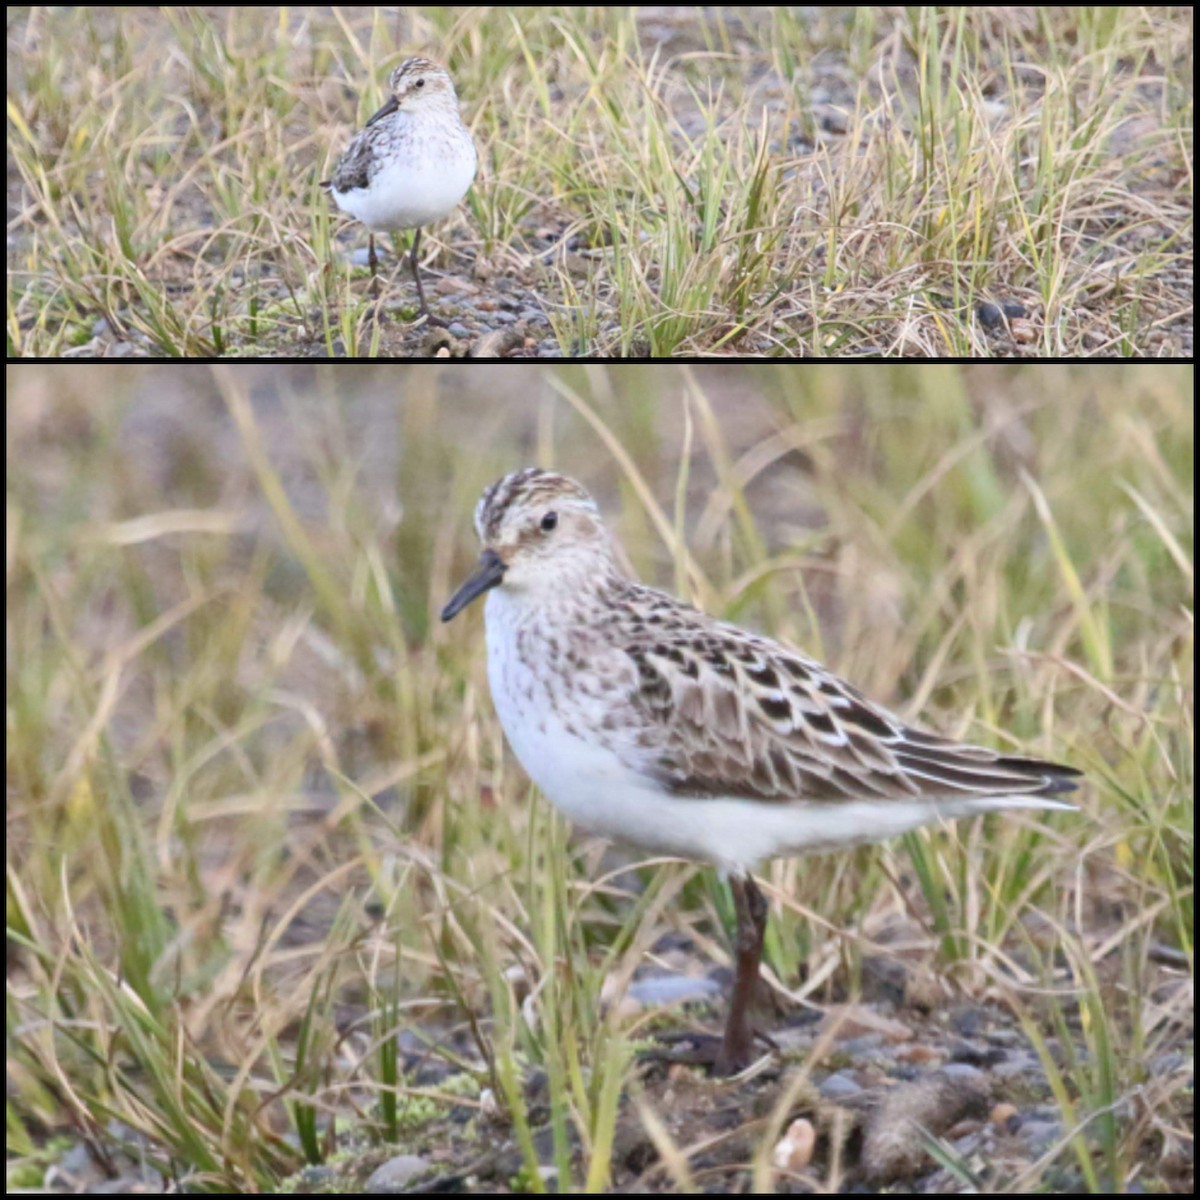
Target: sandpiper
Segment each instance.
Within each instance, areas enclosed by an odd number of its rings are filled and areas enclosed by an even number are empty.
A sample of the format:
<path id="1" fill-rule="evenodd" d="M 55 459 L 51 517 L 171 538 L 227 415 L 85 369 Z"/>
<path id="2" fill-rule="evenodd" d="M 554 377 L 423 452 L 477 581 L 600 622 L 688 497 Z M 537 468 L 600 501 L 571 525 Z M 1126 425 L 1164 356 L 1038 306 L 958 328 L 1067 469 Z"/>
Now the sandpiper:
<path id="1" fill-rule="evenodd" d="M 461 119 L 454 84 L 445 69 L 426 58 L 412 56 L 396 67 L 389 77 L 389 99 L 368 121 L 341 156 L 330 180 L 323 181 L 340 209 L 364 223 L 370 231 L 369 258 L 374 286 L 377 264 L 374 237 L 376 232 L 416 228 L 409 264 L 417 287 L 420 313 L 431 320 L 420 277 L 418 257 L 422 226 L 447 216 L 462 199 L 475 177 L 477 162 L 475 146 Z"/>
<path id="2" fill-rule="evenodd" d="M 550 800 L 584 830 L 656 851 L 715 864 L 729 879 L 737 916 L 735 984 L 723 1037 L 713 1048 L 711 1063 L 719 1074 L 737 1073 L 752 1061 L 754 1033 L 749 1012 L 759 972 L 768 906 L 751 873 L 765 859 L 886 839 L 930 822 L 1001 809 L 1071 809 L 1059 797 L 1075 789 L 1079 772 L 1071 767 L 996 751 L 916 730 L 808 657 L 777 642 L 712 618 L 671 596 L 622 577 L 597 507 L 582 485 L 559 474 L 532 467 L 507 475 L 484 491 L 474 516 L 483 551 L 477 568 L 440 614 L 446 622 L 484 592 L 489 686 L 506 738 L 527 773 Z"/>

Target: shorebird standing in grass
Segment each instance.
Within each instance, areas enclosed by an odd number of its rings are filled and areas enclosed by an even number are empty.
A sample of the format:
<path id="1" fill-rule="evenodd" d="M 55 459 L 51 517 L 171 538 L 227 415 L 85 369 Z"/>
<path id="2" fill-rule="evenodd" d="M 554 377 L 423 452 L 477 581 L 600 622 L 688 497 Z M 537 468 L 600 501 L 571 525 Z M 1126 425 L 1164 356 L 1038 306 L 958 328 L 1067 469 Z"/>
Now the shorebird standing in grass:
<path id="1" fill-rule="evenodd" d="M 363 223 L 369 230 L 369 258 L 374 288 L 377 268 L 374 233 L 412 228 L 416 230 L 409 261 L 417 289 L 420 314 L 432 320 L 421 281 L 418 259 L 422 227 L 449 215 L 465 195 L 476 174 L 477 156 L 471 136 L 461 120 L 455 88 L 446 70 L 428 59 L 415 57 L 403 61 L 389 76 L 389 99 L 370 119 L 341 156 L 330 179 L 324 182 L 339 208 Z"/>
<path id="2" fill-rule="evenodd" d="M 729 880 L 737 915 L 735 982 L 724 1035 L 710 1045 L 708 1059 L 719 1074 L 738 1072 L 754 1058 L 750 1005 L 758 980 L 768 906 L 751 873 L 767 859 L 882 840 L 935 821 L 1003 809 L 1070 809 L 1059 797 L 1076 788 L 1077 769 L 972 745 L 916 730 L 808 657 L 779 643 L 712 618 L 673 597 L 622 577 L 595 503 L 581 485 L 561 475 L 530 467 L 503 477 L 484 492 L 474 516 L 483 551 L 477 569 L 443 608 L 446 622 L 484 592 L 490 690 L 508 742 L 532 780 L 576 825 L 596 834 L 717 866 Z"/>

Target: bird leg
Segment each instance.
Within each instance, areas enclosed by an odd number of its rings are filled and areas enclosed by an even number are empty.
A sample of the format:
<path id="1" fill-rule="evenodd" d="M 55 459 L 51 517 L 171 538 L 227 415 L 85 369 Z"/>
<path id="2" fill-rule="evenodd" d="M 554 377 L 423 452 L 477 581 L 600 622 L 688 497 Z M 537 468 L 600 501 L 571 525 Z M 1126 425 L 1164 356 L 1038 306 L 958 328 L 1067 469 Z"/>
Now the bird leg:
<path id="1" fill-rule="evenodd" d="M 418 264 L 419 245 L 422 231 L 421 227 L 417 227 L 410 256 L 410 266 L 415 281 L 419 299 L 419 315 L 424 316 L 428 325 L 445 328 L 448 323 L 444 320 L 431 314 L 428 308 L 424 294 Z"/>
<path id="2" fill-rule="evenodd" d="M 379 288 L 377 274 L 377 257 L 375 247 L 375 241 L 373 232 L 369 232 L 369 262 L 371 273 L 371 282 L 370 289 L 372 296 L 378 296 L 379 292 Z"/>
<path id="3" fill-rule="evenodd" d="M 752 1062 L 754 1034 L 750 1014 L 758 984 L 768 908 L 766 900 L 750 874 L 740 878 L 732 877 L 730 882 L 737 918 L 735 979 L 722 1044 L 714 1063 L 714 1072 L 719 1075 L 736 1074 Z"/>
<path id="4" fill-rule="evenodd" d="M 751 1017 L 758 985 L 768 907 L 766 900 L 750 875 L 729 879 L 738 921 L 735 942 L 735 976 L 728 1015 L 723 1037 L 685 1031 L 655 1035 L 655 1040 L 668 1048 L 651 1050 L 644 1057 L 653 1060 L 683 1063 L 708 1067 L 714 1075 L 727 1076 L 743 1071 L 753 1061 L 755 1034 Z M 757 1034 L 769 1044 L 775 1046 L 765 1035 Z"/>
<path id="5" fill-rule="evenodd" d="M 420 276 L 418 262 L 419 245 L 422 231 L 420 227 L 417 227 L 410 256 L 410 266 L 415 281 L 419 299 L 419 315 L 429 316 Z"/>

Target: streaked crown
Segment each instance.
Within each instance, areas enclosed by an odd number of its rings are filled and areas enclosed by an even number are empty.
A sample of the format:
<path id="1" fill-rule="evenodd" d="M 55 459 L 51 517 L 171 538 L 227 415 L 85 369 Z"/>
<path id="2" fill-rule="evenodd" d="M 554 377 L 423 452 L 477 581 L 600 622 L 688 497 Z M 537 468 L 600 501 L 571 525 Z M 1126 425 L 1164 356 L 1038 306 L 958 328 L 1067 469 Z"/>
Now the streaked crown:
<path id="1" fill-rule="evenodd" d="M 456 99 L 456 92 L 448 72 L 438 64 L 424 57 L 411 57 L 399 64 L 392 72 L 389 78 L 389 90 L 402 108 L 414 103 L 422 102 L 425 96 L 438 96 Z"/>
<path id="2" fill-rule="evenodd" d="M 567 509 L 584 513 L 600 525 L 600 514 L 588 492 L 577 482 L 565 476 L 536 467 L 528 467 L 502 477 L 484 491 L 475 510 L 474 525 L 481 542 L 487 546 L 501 540 L 502 530 L 519 523 L 522 518 L 535 515 Z"/>

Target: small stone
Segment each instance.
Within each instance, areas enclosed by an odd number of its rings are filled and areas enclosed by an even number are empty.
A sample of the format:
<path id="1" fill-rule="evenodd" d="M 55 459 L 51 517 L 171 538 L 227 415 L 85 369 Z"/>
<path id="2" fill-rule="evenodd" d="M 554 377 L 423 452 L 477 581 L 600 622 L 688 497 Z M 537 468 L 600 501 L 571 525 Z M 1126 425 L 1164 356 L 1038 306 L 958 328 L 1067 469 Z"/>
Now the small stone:
<path id="1" fill-rule="evenodd" d="M 999 328 L 1003 321 L 1003 314 L 1000 307 L 992 303 L 983 303 L 977 309 L 977 315 L 983 328 L 990 331 Z"/>
<path id="2" fill-rule="evenodd" d="M 1191 1070 L 1193 1061 L 1189 1056 L 1177 1051 L 1170 1051 L 1150 1057 L 1147 1064 L 1147 1071 L 1151 1077 L 1163 1077 Z"/>
<path id="3" fill-rule="evenodd" d="M 896 1056 L 900 1061 L 918 1065 L 935 1061 L 941 1057 L 940 1052 L 936 1049 L 923 1043 L 914 1043 L 900 1048 L 897 1052 Z"/>
<path id="4" fill-rule="evenodd" d="M 628 995 L 644 1006 L 657 1007 L 710 1000 L 720 995 L 721 989 L 715 981 L 706 976 L 668 975 L 649 975 L 635 980 L 628 988 Z"/>
<path id="5" fill-rule="evenodd" d="M 397 1155 L 380 1166 L 368 1177 L 365 1190 L 369 1193 L 391 1193 L 403 1190 L 419 1176 L 429 1170 L 432 1164 L 425 1158 L 415 1155 Z"/>
<path id="6" fill-rule="evenodd" d="M 948 1021 L 951 1027 L 959 1034 L 965 1038 L 977 1037 L 984 1033 L 988 1024 L 988 1015 L 985 1009 L 976 1005 L 967 1005 L 957 1006 L 948 1016 Z"/>
<path id="7" fill-rule="evenodd" d="M 790 1172 L 801 1172 L 811 1163 L 816 1141 L 816 1132 L 811 1122 L 804 1118 L 798 1118 L 791 1123 L 784 1136 L 773 1149 L 773 1162 L 777 1168 Z"/>
<path id="8" fill-rule="evenodd" d="M 970 1064 L 974 1066 L 982 1066 L 1004 1061 L 1007 1057 L 1007 1052 L 1001 1048 L 983 1045 L 967 1041 L 956 1041 L 950 1046 L 949 1057 L 951 1063 Z"/>
<path id="9" fill-rule="evenodd" d="M 883 1036 L 878 1033 L 869 1033 L 860 1036 L 847 1039 L 841 1042 L 840 1047 L 842 1053 L 854 1059 L 869 1057 L 877 1053 L 884 1044 Z"/>
<path id="10" fill-rule="evenodd" d="M 826 1100 L 837 1101 L 861 1093 L 862 1089 L 859 1084 L 847 1075 L 840 1071 L 827 1077 L 819 1086 L 819 1092 Z"/>
<path id="11" fill-rule="evenodd" d="M 1060 1122 L 1049 1120 L 1026 1120 L 1021 1123 L 1019 1132 L 1034 1153 L 1044 1153 L 1062 1136 L 1062 1127 Z"/>
<path id="12" fill-rule="evenodd" d="M 995 1105 L 988 1116 L 992 1124 L 1011 1133 L 1010 1124 L 1018 1116 L 1018 1110 L 1014 1105 L 1008 1102 L 1002 1102 Z"/>
<path id="13" fill-rule="evenodd" d="M 490 331 L 477 340 L 470 350 L 469 357 L 478 358 L 500 357 L 521 343 L 523 337 L 515 330 L 510 328 Z M 494 314 L 498 317 L 503 314 Z"/>
<path id="14" fill-rule="evenodd" d="M 307 1192 L 311 1191 L 325 1193 L 336 1190 L 338 1179 L 337 1171 L 333 1167 L 322 1164 L 310 1164 L 302 1168 L 293 1182 L 299 1184 Z"/>
<path id="15" fill-rule="evenodd" d="M 950 1079 L 982 1082 L 985 1077 L 983 1072 L 976 1066 L 963 1062 L 949 1062 L 941 1068 L 941 1074 L 946 1078 Z"/>

